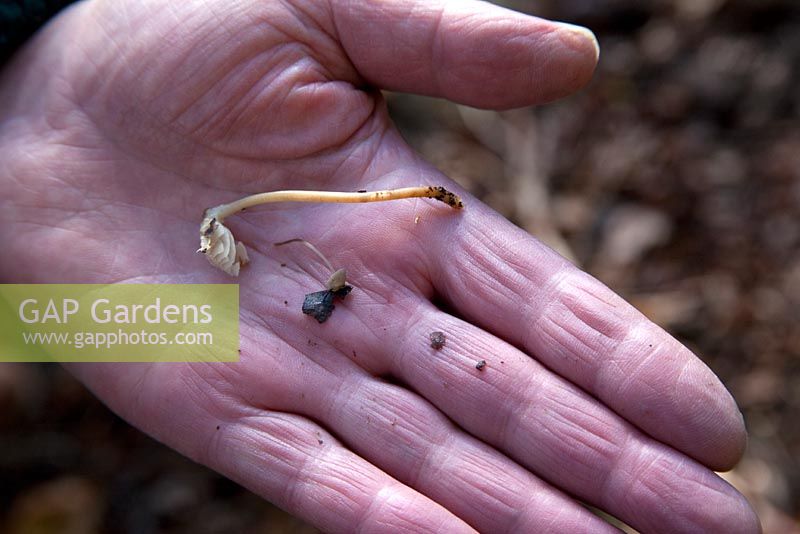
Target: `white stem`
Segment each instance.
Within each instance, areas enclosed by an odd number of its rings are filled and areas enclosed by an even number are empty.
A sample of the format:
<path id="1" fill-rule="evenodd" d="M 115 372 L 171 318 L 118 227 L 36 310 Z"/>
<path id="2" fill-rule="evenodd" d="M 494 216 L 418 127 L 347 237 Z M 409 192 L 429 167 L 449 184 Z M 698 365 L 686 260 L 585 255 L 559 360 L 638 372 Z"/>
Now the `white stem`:
<path id="1" fill-rule="evenodd" d="M 200 247 L 197 251 L 205 254 L 211 264 L 236 277 L 241 267 L 249 261 L 244 246 L 241 242 L 236 242 L 231 232 L 223 223 L 224 219 L 245 209 L 262 204 L 278 202 L 362 203 L 414 198 L 432 198 L 445 203 L 455 209 L 463 209 L 463 203 L 457 195 L 440 186 L 419 186 L 396 189 L 368 192 L 338 192 L 291 190 L 267 192 L 251 195 L 232 202 L 206 209 L 200 229 Z M 306 242 L 323 260 L 332 271 L 333 269 L 329 262 L 313 246 Z"/>
<path id="2" fill-rule="evenodd" d="M 254 194 L 229 203 L 220 205 L 206 210 L 205 219 L 215 218 L 221 222 L 227 217 L 248 208 L 263 204 L 279 202 L 336 203 L 360 203 L 375 202 L 414 198 L 432 198 L 443 202 L 456 209 L 463 209 L 463 203 L 457 195 L 440 186 L 418 186 L 404 188 L 366 192 L 343 192 L 321 191 L 291 190 L 276 191 Z"/>

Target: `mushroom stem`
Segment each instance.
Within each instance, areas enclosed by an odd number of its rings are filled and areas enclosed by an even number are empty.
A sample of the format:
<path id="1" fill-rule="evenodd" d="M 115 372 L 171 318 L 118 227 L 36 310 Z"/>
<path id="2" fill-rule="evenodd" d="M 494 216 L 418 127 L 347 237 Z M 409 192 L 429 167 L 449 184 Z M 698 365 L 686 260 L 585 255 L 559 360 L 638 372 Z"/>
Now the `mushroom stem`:
<path id="1" fill-rule="evenodd" d="M 254 194 L 226 204 L 222 204 L 205 210 L 200 229 L 200 247 L 197 252 L 204 253 L 211 264 L 234 276 L 238 276 L 241 266 L 249 261 L 244 244 L 236 241 L 233 235 L 222 222 L 228 217 L 251 207 L 263 204 L 279 202 L 357 203 L 376 202 L 412 198 L 432 198 L 447 204 L 454 209 L 463 209 L 463 203 L 457 195 L 440 186 L 419 186 L 369 192 L 340 192 L 293 190 L 276 191 Z"/>
<path id="2" fill-rule="evenodd" d="M 416 186 L 396 189 L 367 192 L 341 192 L 325 191 L 291 190 L 274 191 L 254 194 L 229 203 L 220 205 L 206 210 L 205 215 L 207 219 L 214 218 L 221 222 L 226 218 L 245 209 L 263 204 L 279 202 L 332 203 L 360 203 L 375 202 L 414 198 L 430 198 L 438 200 L 447 204 L 455 209 L 463 209 L 463 204 L 459 197 L 453 193 L 440 186 Z"/>

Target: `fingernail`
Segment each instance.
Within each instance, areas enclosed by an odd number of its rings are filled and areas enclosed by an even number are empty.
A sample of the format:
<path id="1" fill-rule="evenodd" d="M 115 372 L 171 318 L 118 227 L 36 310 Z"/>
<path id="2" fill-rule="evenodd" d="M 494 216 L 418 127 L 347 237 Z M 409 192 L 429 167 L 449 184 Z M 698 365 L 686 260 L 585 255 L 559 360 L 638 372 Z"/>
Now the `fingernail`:
<path id="1" fill-rule="evenodd" d="M 595 62 L 599 59 L 600 50 L 598 40 L 592 31 L 585 27 L 567 23 L 559 22 L 557 24 L 560 30 L 562 38 L 572 49 L 583 50 L 589 42 L 594 50 Z"/>

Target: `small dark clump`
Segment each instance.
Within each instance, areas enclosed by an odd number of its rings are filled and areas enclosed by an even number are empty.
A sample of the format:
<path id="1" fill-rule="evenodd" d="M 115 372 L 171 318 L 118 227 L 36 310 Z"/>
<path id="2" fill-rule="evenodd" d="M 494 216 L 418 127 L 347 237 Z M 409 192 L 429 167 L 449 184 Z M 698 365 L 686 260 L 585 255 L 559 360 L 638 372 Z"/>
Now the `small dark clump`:
<path id="1" fill-rule="evenodd" d="M 475 366 L 476 369 L 480 371 L 481 371 L 485 368 L 486 364 L 486 361 L 484 360 L 480 360 Z"/>
<path id="2" fill-rule="evenodd" d="M 431 347 L 436 350 L 440 350 L 444 346 L 446 342 L 446 338 L 444 333 L 440 331 L 434 331 L 429 334 L 430 344 Z"/>
<path id="3" fill-rule="evenodd" d="M 352 286 L 346 285 L 334 291 L 330 290 L 325 290 L 307 294 L 302 305 L 302 312 L 313 317 L 320 323 L 324 323 L 330 316 L 335 307 L 334 302 L 335 297 L 342 299 L 353 290 Z"/>
<path id="4" fill-rule="evenodd" d="M 429 186 L 427 190 L 434 195 L 433 198 L 447 204 L 453 208 L 458 209 L 463 209 L 463 203 L 458 196 L 441 186 Z"/>

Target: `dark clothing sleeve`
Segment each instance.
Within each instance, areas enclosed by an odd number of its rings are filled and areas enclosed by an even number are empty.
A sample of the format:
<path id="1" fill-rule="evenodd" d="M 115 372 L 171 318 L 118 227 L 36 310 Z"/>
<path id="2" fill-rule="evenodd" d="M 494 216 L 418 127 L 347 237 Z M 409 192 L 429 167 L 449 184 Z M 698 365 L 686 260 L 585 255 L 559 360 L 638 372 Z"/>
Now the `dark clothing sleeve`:
<path id="1" fill-rule="evenodd" d="M 0 68 L 23 43 L 51 18 L 67 5 L 73 2 L 73 0 L 0 0 Z"/>

